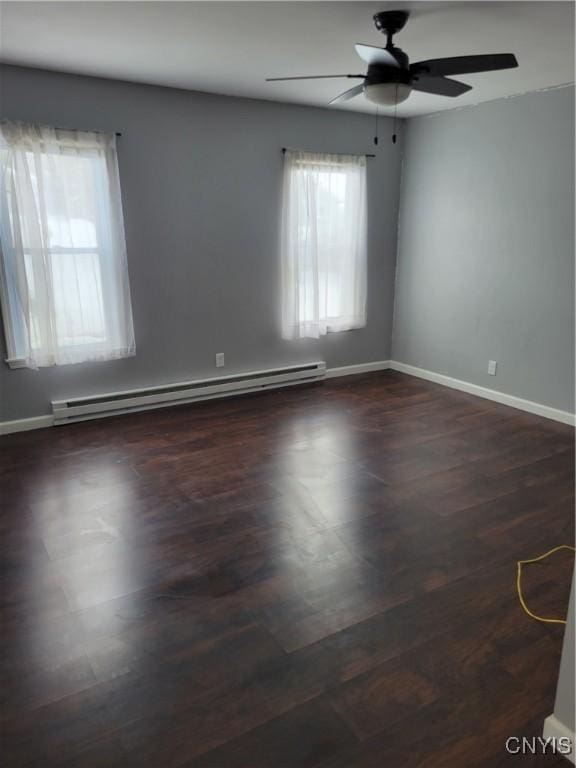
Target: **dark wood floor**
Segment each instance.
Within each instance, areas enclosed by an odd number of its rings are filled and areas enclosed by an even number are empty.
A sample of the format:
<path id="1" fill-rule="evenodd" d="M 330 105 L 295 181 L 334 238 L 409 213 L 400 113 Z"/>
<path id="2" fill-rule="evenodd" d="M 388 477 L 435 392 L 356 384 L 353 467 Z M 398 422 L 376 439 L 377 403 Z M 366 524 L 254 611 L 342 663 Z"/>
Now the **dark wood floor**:
<path id="1" fill-rule="evenodd" d="M 552 712 L 563 627 L 532 622 L 520 609 L 515 594 L 515 561 L 573 540 L 573 433 L 568 427 L 397 373 L 385 372 L 303 388 L 9 436 L 0 441 L 2 577 L 0 683 L 3 766 L 202 768 L 449 768 L 562 765 L 557 757 L 512 757 L 504 752 L 507 737 L 540 735 L 543 718 Z M 526 572 L 526 593 L 533 608 L 547 615 L 565 613 L 572 558 L 561 553 Z"/>

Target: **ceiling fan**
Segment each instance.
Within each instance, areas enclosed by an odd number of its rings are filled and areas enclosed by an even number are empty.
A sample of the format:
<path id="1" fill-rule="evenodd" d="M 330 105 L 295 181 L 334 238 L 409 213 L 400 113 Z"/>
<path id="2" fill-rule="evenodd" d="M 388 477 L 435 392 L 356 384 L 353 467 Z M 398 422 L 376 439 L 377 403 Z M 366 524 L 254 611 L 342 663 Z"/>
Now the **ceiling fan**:
<path id="1" fill-rule="evenodd" d="M 393 106 L 406 100 L 413 90 L 448 97 L 456 97 L 470 90 L 472 86 L 445 76 L 450 75 L 460 75 L 513 68 L 519 66 L 516 57 L 512 53 L 463 56 L 426 60 L 410 64 L 407 54 L 393 44 L 393 36 L 404 28 L 410 13 L 401 9 L 377 13 L 374 17 L 376 28 L 386 35 L 386 46 L 382 48 L 360 44 L 355 45 L 356 51 L 362 60 L 369 65 L 366 74 L 327 75 L 267 78 L 267 81 L 279 81 L 336 78 L 347 78 L 362 79 L 362 83 L 348 90 L 331 100 L 330 104 L 345 102 L 363 93 L 371 101 L 382 106 Z"/>

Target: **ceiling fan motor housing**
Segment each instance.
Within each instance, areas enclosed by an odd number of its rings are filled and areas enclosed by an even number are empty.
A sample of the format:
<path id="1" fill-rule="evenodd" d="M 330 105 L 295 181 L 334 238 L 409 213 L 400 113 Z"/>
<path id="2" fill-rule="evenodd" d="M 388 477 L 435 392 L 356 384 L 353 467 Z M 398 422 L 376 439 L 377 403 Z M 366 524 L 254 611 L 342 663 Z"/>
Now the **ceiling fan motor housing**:
<path id="1" fill-rule="evenodd" d="M 390 67 L 377 64 L 369 65 L 365 80 L 365 85 L 385 83 L 393 83 L 410 84 L 412 81 L 412 76 L 408 68 L 400 67 Z"/>

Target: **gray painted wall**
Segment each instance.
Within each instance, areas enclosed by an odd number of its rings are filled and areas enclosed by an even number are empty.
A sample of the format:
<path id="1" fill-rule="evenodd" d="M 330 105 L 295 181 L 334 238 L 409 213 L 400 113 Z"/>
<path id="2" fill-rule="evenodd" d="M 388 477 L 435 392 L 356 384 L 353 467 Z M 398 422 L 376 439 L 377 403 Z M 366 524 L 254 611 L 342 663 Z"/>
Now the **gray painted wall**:
<path id="1" fill-rule="evenodd" d="M 319 341 L 282 341 L 278 326 L 278 236 L 283 146 L 330 152 L 372 153 L 374 120 L 369 115 L 225 97 L 5 66 L 0 69 L 0 116 L 64 127 L 122 132 L 118 147 L 137 350 L 135 359 L 34 370 L 10 370 L 0 362 L 1 421 L 49 413 L 49 400 L 214 375 L 214 354 L 223 350 L 227 363 L 223 373 L 322 359 L 332 367 L 389 359 L 392 321 L 401 145 L 381 139 L 377 158 L 368 161 L 369 207 L 369 271 L 368 326 L 362 330 L 330 335 Z M 390 121 L 382 119 L 381 134 L 391 133 Z"/>
<path id="2" fill-rule="evenodd" d="M 576 677 L 575 662 L 576 645 L 575 632 L 575 582 L 573 578 L 570 597 L 566 628 L 564 637 L 562 654 L 554 711 L 556 718 L 570 731 L 574 733 L 576 718 L 575 695 L 575 681 Z"/>
<path id="3" fill-rule="evenodd" d="M 565 88 L 500 100 L 465 109 L 409 120 L 405 135 L 405 157 L 402 180 L 398 267 L 393 338 L 393 359 L 564 410 L 574 411 L 574 87 Z M 488 359 L 499 361 L 497 377 L 487 375 Z"/>
<path id="4" fill-rule="evenodd" d="M 0 363 L 0 421 L 49 413 L 49 400 L 214 375 L 214 353 L 225 351 L 227 363 L 224 373 L 324 358 L 331 367 L 392 358 L 561 409 L 574 411 L 574 91 L 572 87 L 531 94 L 407 121 L 400 207 L 400 235 L 393 348 L 391 344 L 401 147 L 384 139 L 392 126 L 384 119 L 378 157 L 369 161 L 369 271 L 368 328 L 330 336 L 318 341 L 282 341 L 278 327 L 278 233 L 283 145 L 332 152 L 372 152 L 373 119 L 366 115 L 218 96 L 5 66 L 0 67 L 0 117 L 65 126 L 121 132 L 119 158 L 137 347 L 136 359 L 14 372 Z M 489 358 L 499 362 L 497 377 L 486 374 Z"/>

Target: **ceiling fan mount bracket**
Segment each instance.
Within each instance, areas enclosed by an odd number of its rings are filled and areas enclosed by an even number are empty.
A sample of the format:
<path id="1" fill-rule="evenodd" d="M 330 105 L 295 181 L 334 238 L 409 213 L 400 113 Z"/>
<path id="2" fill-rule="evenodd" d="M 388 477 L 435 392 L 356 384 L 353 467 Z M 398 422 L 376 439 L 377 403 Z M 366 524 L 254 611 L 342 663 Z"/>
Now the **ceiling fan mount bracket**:
<path id="1" fill-rule="evenodd" d="M 403 29 L 410 15 L 408 11 L 400 10 L 392 10 L 376 13 L 373 18 L 376 28 L 387 36 L 387 46 L 392 44 L 392 36 Z"/>

